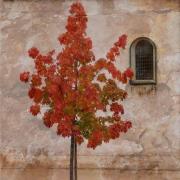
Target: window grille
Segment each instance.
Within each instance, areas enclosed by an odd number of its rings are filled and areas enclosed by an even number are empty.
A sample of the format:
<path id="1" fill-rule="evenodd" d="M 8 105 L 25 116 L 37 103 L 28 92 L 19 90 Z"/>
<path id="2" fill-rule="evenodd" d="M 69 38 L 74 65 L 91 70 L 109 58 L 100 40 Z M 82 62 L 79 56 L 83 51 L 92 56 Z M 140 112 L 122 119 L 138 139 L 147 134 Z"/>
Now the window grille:
<path id="1" fill-rule="evenodd" d="M 152 44 L 152 41 L 146 38 L 142 38 L 135 40 L 132 44 L 130 50 L 130 61 L 131 67 L 134 71 L 135 76 L 134 77 L 131 82 L 131 84 L 155 84 L 156 82 L 156 77 L 155 73 L 156 69 L 155 54 L 155 46 L 153 42 Z"/>
<path id="2" fill-rule="evenodd" d="M 152 45 L 148 42 L 144 40 L 138 42 L 135 48 L 136 60 L 136 79 L 139 80 L 149 80 L 153 79 L 153 49 Z"/>

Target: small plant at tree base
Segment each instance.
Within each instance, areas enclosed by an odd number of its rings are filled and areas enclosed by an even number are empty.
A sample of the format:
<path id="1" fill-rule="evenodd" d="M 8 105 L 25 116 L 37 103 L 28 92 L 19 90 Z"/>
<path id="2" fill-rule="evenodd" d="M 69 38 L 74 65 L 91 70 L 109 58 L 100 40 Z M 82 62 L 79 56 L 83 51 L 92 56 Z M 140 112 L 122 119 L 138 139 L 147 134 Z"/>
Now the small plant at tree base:
<path id="1" fill-rule="evenodd" d="M 66 32 L 60 35 L 58 39 L 63 48 L 57 55 L 54 50 L 51 51 L 45 55 L 42 55 L 37 48 L 33 47 L 28 52 L 30 57 L 34 60 L 35 66 L 35 71 L 32 75 L 28 72 L 24 72 L 20 74 L 20 80 L 26 83 L 29 83 L 30 87 L 28 95 L 35 102 L 30 108 L 30 112 L 35 116 L 39 113 L 41 113 L 41 109 L 44 105 L 49 108 L 43 115 L 43 120 L 45 125 L 50 128 L 53 124 L 57 124 L 57 134 L 66 137 L 75 137 L 75 142 L 81 144 L 86 138 L 88 141 L 87 147 L 94 149 L 103 142 L 107 143 L 111 139 L 115 139 L 119 137 L 122 132 L 126 133 L 129 128 L 131 128 L 131 122 L 122 120 L 121 115 L 124 114 L 124 110 L 121 101 L 127 97 L 127 92 L 124 90 L 119 88 L 116 82 L 127 83 L 128 79 L 132 78 L 133 74 L 132 70 L 129 68 L 123 72 L 121 72 L 114 66 L 115 58 L 120 54 L 120 50 L 125 48 L 127 37 L 126 35 L 120 36 L 118 40 L 108 52 L 105 58 L 96 59 L 92 51 L 92 41 L 86 34 L 87 23 L 88 19 L 84 9 L 81 3 L 73 3 L 69 11 L 71 15 L 67 18 Z M 111 75 L 110 77 L 106 77 L 106 70 Z M 106 117 L 106 112 L 112 112 L 108 114 Z"/>

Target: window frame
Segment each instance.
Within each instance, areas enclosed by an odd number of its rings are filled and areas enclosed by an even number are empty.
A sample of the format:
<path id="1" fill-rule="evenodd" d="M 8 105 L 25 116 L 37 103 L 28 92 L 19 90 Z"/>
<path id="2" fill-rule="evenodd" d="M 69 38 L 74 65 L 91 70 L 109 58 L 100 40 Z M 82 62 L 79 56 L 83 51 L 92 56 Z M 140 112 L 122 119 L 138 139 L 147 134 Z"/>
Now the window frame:
<path id="1" fill-rule="evenodd" d="M 156 84 L 157 82 L 157 74 L 156 76 L 157 62 L 156 64 L 157 60 L 156 59 L 157 55 L 156 55 L 157 53 L 156 46 L 154 42 L 150 39 L 146 37 L 138 37 L 140 38 L 137 38 L 131 43 L 130 48 L 130 59 L 129 57 L 130 62 L 128 63 L 130 63 L 130 67 L 131 67 L 134 73 L 134 75 L 132 79 L 130 80 L 130 84 L 133 85 L 149 85 Z M 153 79 L 149 80 L 137 80 L 136 77 L 136 70 L 135 61 L 136 63 L 135 49 L 138 42 L 142 40 L 145 40 L 149 42 L 152 45 L 153 49 Z"/>

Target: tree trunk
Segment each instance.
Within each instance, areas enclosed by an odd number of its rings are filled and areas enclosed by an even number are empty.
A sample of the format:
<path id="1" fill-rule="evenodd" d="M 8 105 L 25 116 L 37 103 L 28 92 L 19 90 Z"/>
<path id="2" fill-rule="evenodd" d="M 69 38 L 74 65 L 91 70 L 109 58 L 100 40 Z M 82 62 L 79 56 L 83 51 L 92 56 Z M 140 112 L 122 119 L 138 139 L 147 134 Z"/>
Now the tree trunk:
<path id="1" fill-rule="evenodd" d="M 70 180 L 77 180 L 77 145 L 76 140 L 74 135 L 72 135 L 71 138 L 70 154 Z"/>

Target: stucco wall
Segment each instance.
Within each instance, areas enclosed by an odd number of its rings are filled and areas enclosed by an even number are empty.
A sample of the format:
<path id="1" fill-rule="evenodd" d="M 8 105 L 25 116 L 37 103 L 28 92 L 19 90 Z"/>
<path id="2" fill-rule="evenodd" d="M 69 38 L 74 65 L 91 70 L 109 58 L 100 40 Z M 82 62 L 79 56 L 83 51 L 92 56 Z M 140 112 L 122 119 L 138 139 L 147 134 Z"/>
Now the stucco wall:
<path id="1" fill-rule="evenodd" d="M 133 128 L 119 139 L 103 145 L 95 150 L 86 149 L 86 143 L 78 147 L 78 164 L 80 168 L 116 168 L 124 170 L 142 170 L 146 169 L 167 170 L 180 170 L 180 99 L 180 22 L 179 5 L 178 0 L 83 0 L 89 19 L 87 33 L 92 38 L 96 57 L 104 57 L 106 52 L 120 34 L 126 33 L 128 36 L 128 44 L 126 49 L 121 53 L 121 57 L 117 61 L 117 67 L 122 70 L 129 66 L 129 47 L 132 41 L 137 38 L 143 36 L 147 37 L 153 40 L 157 47 L 157 87 L 145 86 L 126 86 L 129 95 L 127 100 L 124 102 L 125 110 L 125 116 L 133 121 Z M 0 59 L 0 118 L 1 136 L 0 151 L 2 156 L 1 160 L 3 168 L 12 167 L 21 168 L 41 166 L 42 167 L 61 168 L 68 167 L 69 159 L 69 140 L 56 136 L 55 129 L 47 129 L 39 118 L 34 118 L 28 113 L 28 109 L 30 102 L 27 96 L 27 86 L 19 82 L 19 73 L 25 69 L 32 69 L 33 65 L 32 61 L 28 58 L 26 52 L 32 46 L 38 47 L 42 52 L 46 52 L 51 49 L 60 49 L 57 38 L 60 33 L 64 32 L 68 9 L 72 1 L 65 0 L 21 1 L 16 0 L 14 1 L 1 1 L 0 8 L 1 17 L 0 24 L 1 29 L 0 34 L 0 46 L 1 50 Z"/>

